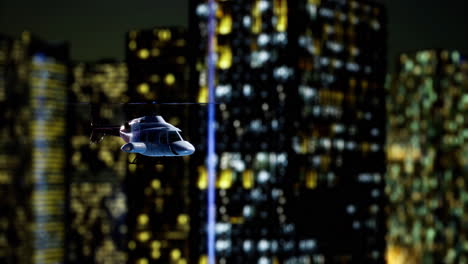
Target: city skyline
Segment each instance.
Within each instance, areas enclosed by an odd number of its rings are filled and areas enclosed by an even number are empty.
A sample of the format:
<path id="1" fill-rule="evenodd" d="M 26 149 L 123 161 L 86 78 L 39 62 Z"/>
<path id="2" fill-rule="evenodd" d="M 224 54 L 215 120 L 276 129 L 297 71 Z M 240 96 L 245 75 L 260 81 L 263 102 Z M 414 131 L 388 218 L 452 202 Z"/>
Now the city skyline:
<path id="1" fill-rule="evenodd" d="M 466 170 L 466 126 L 468 65 L 463 56 L 466 52 L 445 45 L 435 50 L 421 49 L 389 58 L 397 67 L 387 68 L 387 46 L 391 39 L 385 1 L 353 0 L 218 0 L 213 46 L 216 60 L 211 65 L 207 59 L 209 9 L 205 0 L 187 3 L 187 25 L 133 27 L 124 31 L 105 24 L 94 25 L 124 37 L 116 41 L 106 40 L 109 54 L 118 46 L 126 58 L 103 56 L 89 60 L 72 60 L 74 42 L 56 42 L 38 29 L 17 34 L 0 34 L 0 108 L 5 114 L 0 117 L 0 157 L 0 195 L 7 197 L 0 203 L 0 234 L 0 261 L 24 264 L 60 263 L 211 264 L 214 252 L 218 263 L 288 264 L 293 263 L 441 263 L 458 263 L 468 259 L 462 248 L 468 243 L 464 235 L 456 236 L 466 230 L 464 204 L 468 203 L 464 174 Z M 184 131 L 184 137 L 196 147 L 194 155 L 182 157 L 145 158 L 120 151 L 123 141 L 116 137 L 107 137 L 97 144 L 90 143 L 89 135 L 94 125 L 119 125 L 127 120 L 148 115 L 162 115 L 166 120 Z M 216 119 L 208 119 L 206 105 L 131 105 L 124 102 L 154 101 L 204 103 L 215 99 Z M 213 203 L 207 199 L 210 166 L 216 170 L 214 189 L 216 222 L 211 227 L 206 213 Z M 215 127 L 215 158 L 206 157 L 208 126 Z M 208 99 L 209 66 L 215 73 L 213 98 Z M 164 143 L 159 137 L 151 141 L 148 133 L 145 147 Z M 45 16 L 47 8 L 31 5 L 37 9 L 32 15 Z M 119 1 L 113 8 L 115 14 L 126 13 Z M 216 240 L 210 243 L 209 230 L 216 234 Z M 89 45 L 99 39 L 81 39 Z M 150 15 L 152 4 L 143 9 Z M 105 54 L 97 46 L 94 54 Z M 94 13 L 107 4 L 100 3 Z M 144 1 L 136 1 L 139 10 Z M 166 13 L 176 12 L 169 6 Z M 445 35 L 456 29 L 447 28 Z"/>

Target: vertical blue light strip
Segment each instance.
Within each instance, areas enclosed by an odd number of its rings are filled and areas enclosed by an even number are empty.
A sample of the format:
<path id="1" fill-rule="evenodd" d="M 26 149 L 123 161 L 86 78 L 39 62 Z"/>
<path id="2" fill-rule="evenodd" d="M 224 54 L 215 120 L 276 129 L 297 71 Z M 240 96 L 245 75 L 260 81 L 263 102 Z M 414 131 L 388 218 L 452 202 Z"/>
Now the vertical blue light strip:
<path id="1" fill-rule="evenodd" d="M 216 57 L 214 48 L 215 40 L 215 23 L 216 25 L 215 16 L 215 0 L 208 0 L 209 15 L 208 20 L 208 41 L 207 68 L 208 90 L 208 113 L 207 132 L 208 136 L 207 147 L 207 170 L 208 174 L 207 205 L 208 212 L 207 227 L 208 264 L 215 264 L 216 257 L 215 256 L 215 235 L 216 213 L 215 188 L 216 172 L 215 134 L 215 89 L 214 85 L 215 75 L 215 61 Z"/>

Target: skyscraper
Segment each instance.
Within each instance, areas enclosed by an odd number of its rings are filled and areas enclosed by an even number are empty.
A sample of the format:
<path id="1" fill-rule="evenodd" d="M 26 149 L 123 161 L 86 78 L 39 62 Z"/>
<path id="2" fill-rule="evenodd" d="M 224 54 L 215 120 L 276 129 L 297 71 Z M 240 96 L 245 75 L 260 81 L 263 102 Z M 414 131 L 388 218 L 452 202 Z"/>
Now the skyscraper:
<path id="1" fill-rule="evenodd" d="M 154 100 L 162 102 L 169 100 L 184 100 L 187 95 L 187 80 L 188 76 L 187 59 L 187 34 L 185 28 L 175 27 L 166 27 L 143 30 L 133 30 L 127 33 L 126 59 L 129 69 L 129 90 L 128 94 L 132 100 Z"/>
<path id="2" fill-rule="evenodd" d="M 467 241 L 466 233 L 467 227 L 465 220 L 467 216 L 465 211 L 467 190 L 465 184 L 467 172 L 467 150 L 466 129 L 468 78 L 468 64 L 459 52 L 444 50 L 423 50 L 400 55 L 396 71 L 388 87 L 388 114 L 389 118 L 388 139 L 388 156 L 387 192 L 390 201 L 389 210 L 389 263 L 412 263 L 462 263 L 467 261 L 468 256 L 463 249 Z"/>
<path id="3" fill-rule="evenodd" d="M 20 40 L 9 41 L 2 38 L 2 56 L 7 67 L 2 69 L 3 93 L 2 105 L 6 126 L 2 127 L 1 152 L 5 158 L 2 167 L 2 174 L 5 181 L 2 190 L 6 192 L 5 207 L 5 214 L 2 214 L 2 225 L 5 231 L 7 242 L 5 260 L 11 263 L 60 263 L 64 262 L 65 224 L 65 179 L 64 175 L 65 163 L 65 122 L 66 110 L 68 46 L 64 43 L 54 44 L 44 42 L 24 31 Z"/>
<path id="4" fill-rule="evenodd" d="M 385 115 L 383 91 L 385 68 L 380 60 L 385 54 L 385 17 L 383 7 L 370 1 L 260 1 L 217 1 L 216 19 L 217 23 L 216 34 L 217 70 L 216 99 L 219 104 L 217 116 L 217 151 L 218 159 L 216 249 L 219 263 L 257 262 L 262 263 L 383 262 L 385 225 L 383 216 Z M 192 26 L 200 56 L 192 67 L 198 75 L 199 101 L 206 101 L 207 92 L 205 55 L 208 6 L 203 0 L 192 6 Z M 192 224 L 195 240 L 203 242 L 206 233 L 205 206 L 206 173 L 204 157 L 196 153 L 194 170 L 198 171 L 198 209 L 200 222 Z M 194 248 L 193 260 L 206 261 L 206 246 L 204 242 Z M 199 125 L 198 150 L 204 151 L 206 129 Z M 206 119 L 202 110 L 197 123 Z"/>
<path id="5" fill-rule="evenodd" d="M 28 167 L 21 164 L 27 164 L 29 160 L 28 147 L 29 135 L 23 131 L 28 131 L 29 114 L 27 90 L 28 76 L 26 69 L 28 64 L 27 51 L 27 45 L 24 40 L 1 36 L 0 41 L 0 105 L 2 114 L 0 118 L 2 123 L 0 130 L 0 153 L 1 157 L 0 174 L 0 194 L 3 198 L 0 202 L 1 211 L 0 218 L 0 261 L 8 263 L 30 263 L 31 259 L 27 252 L 31 252 L 32 244 L 27 242 L 31 239 L 30 229 L 26 228 L 31 223 L 30 201 L 26 194 L 30 194 L 31 184 L 27 176 Z"/>
<path id="6" fill-rule="evenodd" d="M 6 100 L 7 71 L 7 67 L 10 59 L 10 51 L 12 44 L 12 40 L 8 37 L 4 36 L 0 36 L 0 48 L 1 52 L 0 59 L 0 70 L 1 74 L 0 83 L 0 101 L 3 102 Z"/>
<path id="7" fill-rule="evenodd" d="M 290 159 L 291 177 L 297 177 L 299 198 L 296 204 L 300 210 L 306 210 L 312 213 L 299 216 L 300 234 L 312 234 L 317 238 L 318 249 L 325 257 L 326 261 L 337 262 L 370 263 L 382 263 L 384 258 L 385 240 L 384 195 L 385 151 L 385 112 L 384 89 L 386 46 L 386 25 L 385 10 L 382 6 L 371 1 L 297 1 L 298 5 L 293 21 L 298 43 L 295 78 L 297 82 L 295 104 L 291 109 L 294 114 L 290 119 L 295 120 L 292 141 L 293 154 Z"/>
<path id="8" fill-rule="evenodd" d="M 77 102 L 70 106 L 70 113 L 68 122 L 70 131 L 70 168 L 68 173 L 70 180 L 70 212 L 68 250 L 68 262 L 73 263 L 127 263 L 127 235 L 126 214 L 127 208 L 124 182 L 127 171 L 127 155 L 119 150 L 124 141 L 115 137 L 107 137 L 97 144 L 90 142 L 90 126 L 92 122 L 96 125 L 122 124 L 124 117 L 120 102 L 125 98 L 127 90 L 128 71 L 125 62 L 105 61 L 101 61 L 94 63 L 78 63 L 73 68 L 73 81 L 71 85 L 71 102 Z"/>
<path id="9" fill-rule="evenodd" d="M 216 100 L 218 104 L 216 147 L 218 158 L 217 202 L 216 250 L 220 263 L 258 262 L 263 263 L 294 261 L 300 257 L 299 244 L 305 245 L 303 249 L 307 250 L 316 243 L 311 239 L 305 239 L 300 242 L 295 238 L 295 226 L 289 217 L 288 199 L 290 194 L 286 175 L 289 147 L 287 133 L 286 107 L 287 91 L 292 85 L 293 72 L 287 52 L 290 45 L 287 32 L 288 26 L 288 6 L 286 1 L 244 1 L 238 2 L 226 1 L 217 3 L 216 51 L 218 56 L 216 66 L 217 81 L 216 88 Z M 207 178 L 203 155 L 206 150 L 206 130 L 204 121 L 198 130 L 199 140 L 196 168 L 198 172 L 198 223 L 193 225 L 195 240 L 203 242 L 194 247 L 193 261 L 204 263 L 206 251 L 206 197 Z M 204 54 L 206 54 L 206 32 L 208 12 L 208 4 L 201 2 L 194 7 L 194 31 L 200 34 L 197 40 L 200 57 L 194 66 L 199 75 L 199 101 L 207 101 L 206 67 Z M 197 121 L 206 120 L 206 111 L 201 111 Z"/>
<path id="10" fill-rule="evenodd" d="M 189 227 L 191 219 L 189 213 L 189 198 L 188 157 L 150 158 L 139 156 L 135 164 L 129 164 L 126 182 L 128 198 L 128 209 L 129 261 L 143 264 L 148 263 L 188 263 Z M 161 102 L 188 102 L 188 82 L 187 33 L 185 28 L 171 27 L 142 30 L 132 30 L 127 35 L 127 47 L 126 58 L 129 75 L 128 86 L 129 84 L 128 99 L 132 102 L 152 101 Z M 187 132 L 188 126 L 188 113 L 190 109 L 186 106 L 170 106 L 151 105 L 131 108 L 126 106 L 125 113 L 128 119 L 149 115 L 161 115 L 170 123 Z M 131 160 L 135 155 L 130 155 Z"/>
<path id="11" fill-rule="evenodd" d="M 31 115 L 29 126 L 31 141 L 31 170 L 32 190 L 31 197 L 33 244 L 33 263 L 59 263 L 64 262 L 65 226 L 66 181 L 64 176 L 65 172 L 66 156 L 65 146 L 66 142 L 66 111 L 68 79 L 68 44 L 53 45 L 32 39 L 29 50 L 30 60 L 29 95 Z"/>

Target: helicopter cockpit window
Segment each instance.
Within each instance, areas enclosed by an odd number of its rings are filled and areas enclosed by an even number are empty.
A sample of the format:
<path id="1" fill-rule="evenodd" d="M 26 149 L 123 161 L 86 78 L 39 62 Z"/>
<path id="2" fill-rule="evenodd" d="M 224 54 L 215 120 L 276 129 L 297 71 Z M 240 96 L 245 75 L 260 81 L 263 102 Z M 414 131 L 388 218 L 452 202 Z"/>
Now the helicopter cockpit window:
<path id="1" fill-rule="evenodd" d="M 161 144 L 165 144 L 169 143 L 167 141 L 167 133 L 164 131 L 160 133 L 160 135 L 159 140 Z"/>
<path id="2" fill-rule="evenodd" d="M 178 133 L 175 131 L 170 131 L 168 135 L 169 141 L 169 143 L 176 142 L 176 141 L 180 141 L 182 140 Z"/>
<path id="3" fill-rule="evenodd" d="M 157 140 L 157 136 L 156 132 L 152 131 L 150 132 L 148 132 L 147 137 L 147 141 L 150 142 L 155 142 Z"/>
<path id="4" fill-rule="evenodd" d="M 184 139 L 181 132 L 179 131 L 177 131 L 177 135 L 178 134 L 181 141 L 184 141 Z"/>

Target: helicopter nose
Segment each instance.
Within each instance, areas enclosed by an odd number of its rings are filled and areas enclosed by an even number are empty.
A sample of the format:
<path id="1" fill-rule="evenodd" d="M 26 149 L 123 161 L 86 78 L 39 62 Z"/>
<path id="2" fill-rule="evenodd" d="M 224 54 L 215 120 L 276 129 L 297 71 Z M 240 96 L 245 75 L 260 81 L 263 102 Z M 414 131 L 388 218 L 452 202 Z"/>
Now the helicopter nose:
<path id="1" fill-rule="evenodd" d="M 189 155 L 193 154 L 195 150 L 194 146 L 190 143 L 187 141 L 177 141 L 172 143 L 172 147 L 177 154 L 182 156 Z"/>

